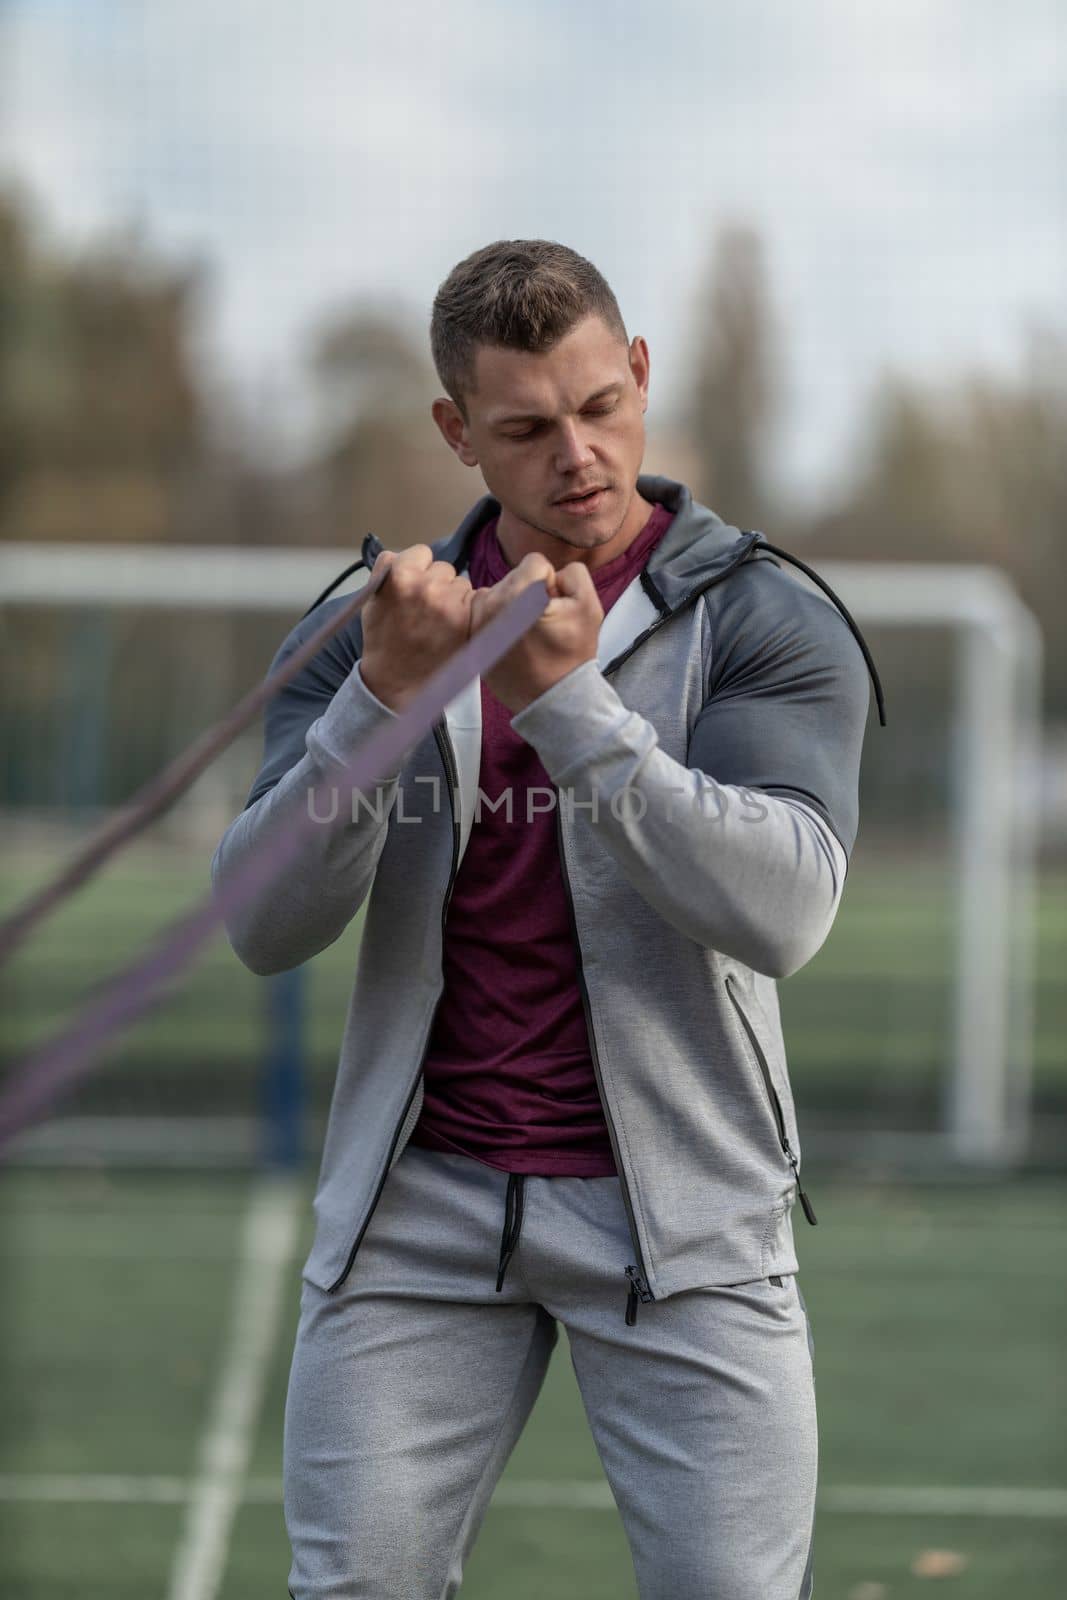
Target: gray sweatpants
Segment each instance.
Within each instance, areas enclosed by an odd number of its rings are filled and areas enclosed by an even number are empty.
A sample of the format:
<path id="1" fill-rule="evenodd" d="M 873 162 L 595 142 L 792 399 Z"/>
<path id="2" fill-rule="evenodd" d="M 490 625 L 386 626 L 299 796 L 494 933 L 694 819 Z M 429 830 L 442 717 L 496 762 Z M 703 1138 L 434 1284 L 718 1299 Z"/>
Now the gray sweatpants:
<path id="1" fill-rule="evenodd" d="M 525 1177 L 521 1182 L 474 1159 L 407 1146 L 391 1171 L 344 1286 L 331 1296 L 305 1279 L 284 1421 L 284 1500 L 293 1560 L 289 1580 L 293 1600 L 445 1600 L 454 1595 L 495 1486 L 537 1398 L 562 1322 L 591 1430 L 629 1541 L 641 1600 L 808 1600 L 813 1593 L 813 1538 L 818 1446 L 811 1327 L 795 1276 L 692 1290 L 641 1306 L 635 1323 L 627 1326 L 624 1268 L 634 1257 L 618 1178 Z"/>

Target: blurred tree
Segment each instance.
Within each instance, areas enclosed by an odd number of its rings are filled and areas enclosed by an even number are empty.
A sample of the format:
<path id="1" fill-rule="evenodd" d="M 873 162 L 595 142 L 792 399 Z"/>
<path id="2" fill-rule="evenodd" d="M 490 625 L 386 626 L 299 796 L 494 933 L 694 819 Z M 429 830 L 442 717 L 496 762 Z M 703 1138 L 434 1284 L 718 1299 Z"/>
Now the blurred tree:
<path id="1" fill-rule="evenodd" d="M 200 465 L 204 446 L 201 406 L 187 349 L 188 329 L 199 278 L 195 269 L 163 268 L 150 261 L 137 239 L 119 235 L 88 253 L 67 257 L 46 248 L 37 237 L 24 202 L 7 192 L 0 202 L 0 537 L 27 539 L 149 540 L 175 538 L 188 482 Z"/>
<path id="2" fill-rule="evenodd" d="M 780 368 L 778 331 L 772 309 L 761 240 L 752 228 L 737 225 L 721 228 L 716 237 L 706 292 L 702 297 L 693 360 L 694 374 L 686 424 L 699 463 L 691 486 L 695 495 L 730 521 L 745 527 L 763 526 L 770 512 L 769 456 L 773 427 L 779 411 Z"/>
<path id="3" fill-rule="evenodd" d="M 397 412 L 403 415 L 419 402 L 430 376 L 427 358 L 422 355 L 399 318 L 368 306 L 357 306 L 334 315 L 322 325 L 312 350 L 312 368 L 320 383 L 322 395 L 342 433 L 347 433 L 354 422 L 371 410 L 381 413 Z"/>
<path id="4" fill-rule="evenodd" d="M 45 238 L 24 190 L 0 190 L 0 538 L 35 541 L 227 540 L 225 469 L 211 431 L 188 342 L 201 276 L 196 268 L 159 264 L 134 234 L 117 233 L 77 252 Z M 72 606 L 4 615 L 4 686 L 11 691 L 0 698 L 0 741 L 7 757 L 0 778 L 0 804 L 92 806 L 120 799 L 202 725 L 207 691 L 232 681 L 224 627 L 199 615 L 166 621 L 147 611 Z M 110 750 L 121 693 L 121 755 Z"/>
<path id="5" fill-rule="evenodd" d="M 1062 627 L 1062 595 L 1067 587 L 1067 336 L 1056 328 L 1033 326 L 1027 333 L 1017 378 L 974 373 L 934 390 L 898 375 L 885 377 L 873 403 L 862 464 L 840 507 L 813 520 L 804 537 L 808 552 L 830 557 L 987 562 L 1004 570 L 1041 623 L 1045 634 L 1047 705 L 1057 715 L 1067 715 L 1067 638 Z"/>
<path id="6" fill-rule="evenodd" d="M 430 405 L 440 388 L 428 357 L 397 313 L 367 304 L 343 310 L 324 322 L 312 347 L 311 368 L 318 393 L 323 447 L 303 476 L 302 491 L 296 511 L 305 538 L 316 544 L 335 543 L 357 549 L 367 531 L 373 531 L 388 546 L 398 548 L 417 542 L 428 543 L 451 531 L 472 503 L 486 491 L 482 477 L 463 467 L 444 443 L 430 414 Z"/>

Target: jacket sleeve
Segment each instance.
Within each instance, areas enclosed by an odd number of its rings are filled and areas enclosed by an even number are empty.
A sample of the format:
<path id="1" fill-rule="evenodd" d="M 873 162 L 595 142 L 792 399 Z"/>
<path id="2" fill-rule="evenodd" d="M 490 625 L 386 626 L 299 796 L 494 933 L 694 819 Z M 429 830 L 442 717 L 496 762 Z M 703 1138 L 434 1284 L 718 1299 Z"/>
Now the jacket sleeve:
<path id="1" fill-rule="evenodd" d="M 344 768 L 363 739 L 397 716 L 366 688 L 349 638 L 342 629 L 265 708 L 263 762 L 243 811 L 228 825 L 210 862 L 212 885 L 218 891 L 258 848 L 286 810 L 307 805 L 309 792 Z M 339 787 L 335 816 L 310 830 L 303 851 L 251 901 L 226 916 L 226 929 L 232 947 L 244 965 L 257 975 L 269 975 L 298 966 L 338 939 L 367 896 L 388 829 L 388 817 L 396 797 L 399 773 L 389 774 L 354 808 L 347 788 Z M 270 669 L 273 673 L 324 619 L 325 607 L 319 607 L 293 630 L 277 652 Z"/>
<path id="2" fill-rule="evenodd" d="M 858 771 L 870 696 L 866 664 L 848 625 L 833 606 L 770 563 L 760 560 L 720 586 L 729 596 L 715 596 L 712 635 L 715 645 L 707 696 L 691 732 L 686 766 L 660 751 L 654 724 L 628 708 L 593 660 L 580 665 L 512 718 L 511 726 L 532 744 L 580 828 L 592 828 L 634 888 L 681 933 L 775 979 L 791 976 L 816 954 L 832 926 L 858 825 Z"/>

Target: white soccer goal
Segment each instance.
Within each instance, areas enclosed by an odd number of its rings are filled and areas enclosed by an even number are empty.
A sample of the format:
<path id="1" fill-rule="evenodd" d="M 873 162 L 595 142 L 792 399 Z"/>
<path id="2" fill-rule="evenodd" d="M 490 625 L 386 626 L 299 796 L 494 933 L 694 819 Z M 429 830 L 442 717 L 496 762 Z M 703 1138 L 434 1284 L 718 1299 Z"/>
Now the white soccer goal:
<path id="1" fill-rule="evenodd" d="M 928 1136 L 885 1128 L 863 1136 L 863 1149 L 888 1155 L 925 1137 L 936 1157 L 995 1166 L 1019 1161 L 1028 1142 L 1032 1041 L 1032 956 L 1041 712 L 1041 638 L 1036 622 L 999 570 L 973 565 L 826 561 L 817 567 L 861 625 L 950 628 L 956 637 L 958 669 L 953 713 L 958 801 L 954 821 L 959 934 L 955 957 L 952 1046 L 946 1066 L 941 1126 Z M 340 549 L 11 544 L 0 546 L 0 621 L 9 608 L 149 608 L 278 613 L 289 627 L 353 557 Z M 867 737 L 893 738 L 893 696 L 887 684 L 888 727 L 883 733 L 874 721 Z M 348 593 L 367 579 L 360 571 L 334 592 Z"/>
<path id="2" fill-rule="evenodd" d="M 1034 945 L 1036 932 L 1036 868 L 1040 798 L 1042 639 L 1037 621 L 1000 570 L 978 564 L 882 562 L 824 562 L 818 568 L 861 624 L 951 628 L 957 643 L 955 691 L 957 939 L 953 1013 L 953 1051 L 942 1131 L 935 1137 L 957 1161 L 1008 1166 L 1021 1158 L 1028 1144 L 1033 1046 Z M 870 1149 L 893 1148 L 892 1130 L 869 1141 Z"/>

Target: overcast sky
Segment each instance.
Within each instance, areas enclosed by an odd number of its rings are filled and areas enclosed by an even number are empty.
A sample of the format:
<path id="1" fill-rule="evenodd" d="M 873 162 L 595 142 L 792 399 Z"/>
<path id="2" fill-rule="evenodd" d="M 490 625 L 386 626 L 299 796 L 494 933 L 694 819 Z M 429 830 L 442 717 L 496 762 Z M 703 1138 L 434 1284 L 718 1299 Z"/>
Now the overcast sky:
<path id="1" fill-rule="evenodd" d="M 782 444 L 785 481 L 812 494 L 851 456 L 863 400 L 887 363 L 933 377 L 979 362 L 1012 370 L 1028 316 L 1066 322 L 1067 212 L 1064 171 L 1067 10 L 1059 0 L 665 0 L 643 6 L 627 0 L 448 0 L 448 4 L 295 0 L 0 0 L 0 169 L 26 181 L 59 234 L 78 244 L 106 226 L 135 220 L 155 247 L 213 265 L 205 348 L 220 370 L 297 426 L 298 382 L 309 327 L 323 311 L 361 292 L 395 297 L 424 329 L 435 289 L 457 259 L 496 237 L 557 237 L 593 259 L 614 286 L 629 328 L 651 343 L 654 408 L 669 409 L 683 382 L 692 303 L 719 223 L 752 222 L 766 239 L 772 286 L 788 335 L 789 408 Z"/>

